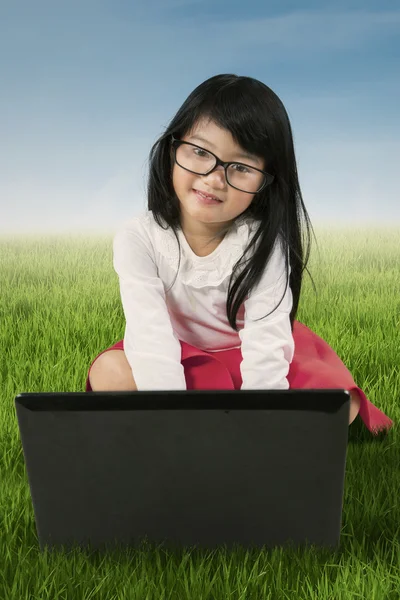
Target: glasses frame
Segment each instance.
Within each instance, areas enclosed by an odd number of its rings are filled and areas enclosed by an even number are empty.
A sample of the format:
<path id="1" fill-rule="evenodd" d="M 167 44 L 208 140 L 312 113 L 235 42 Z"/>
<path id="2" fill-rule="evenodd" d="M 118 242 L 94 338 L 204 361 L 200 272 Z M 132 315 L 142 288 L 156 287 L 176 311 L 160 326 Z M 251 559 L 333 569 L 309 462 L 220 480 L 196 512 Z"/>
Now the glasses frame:
<path id="1" fill-rule="evenodd" d="M 174 160 L 180 167 L 189 172 L 200 175 L 208 175 L 211 173 L 220 165 L 224 168 L 226 182 L 232 187 L 244 193 L 253 194 L 261 192 L 265 187 L 273 182 L 276 177 L 265 171 L 244 163 L 236 161 L 224 162 L 212 152 L 198 145 L 176 139 L 172 134 L 172 143 L 171 145 L 174 152 Z M 214 157 L 216 161 L 216 163 L 214 167 L 206 173 L 199 173 L 188 169 L 179 164 L 176 158 L 176 151 L 180 144 L 189 145 L 200 149 L 208 153 Z M 248 192 L 234 186 L 229 182 L 227 174 L 227 168 L 233 164 L 242 165 L 260 172 L 265 176 L 265 180 L 259 189 L 255 192 Z"/>

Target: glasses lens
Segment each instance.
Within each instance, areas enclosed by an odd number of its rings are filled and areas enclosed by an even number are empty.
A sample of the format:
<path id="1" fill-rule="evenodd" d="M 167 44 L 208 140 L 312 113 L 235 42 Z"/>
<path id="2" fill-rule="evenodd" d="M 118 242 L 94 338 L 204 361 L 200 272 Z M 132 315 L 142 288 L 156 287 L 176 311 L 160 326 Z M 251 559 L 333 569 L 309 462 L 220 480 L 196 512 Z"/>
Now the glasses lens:
<path id="1" fill-rule="evenodd" d="M 206 174 L 215 167 L 216 162 L 215 157 L 202 148 L 193 145 L 185 144 L 180 144 L 176 150 L 176 160 L 181 167 L 199 174 Z M 243 191 L 255 194 L 264 182 L 264 176 L 260 171 L 239 163 L 234 163 L 229 166 L 227 170 L 227 178 L 229 184 Z"/>
<path id="2" fill-rule="evenodd" d="M 216 164 L 215 157 L 201 148 L 196 146 L 185 144 L 180 144 L 177 149 L 176 154 L 177 163 L 184 168 L 199 174 L 205 174 L 211 170 Z"/>
<path id="3" fill-rule="evenodd" d="M 239 163 L 236 163 L 229 166 L 227 170 L 227 178 L 229 183 L 240 190 L 252 193 L 256 193 L 262 185 L 264 181 L 264 176 L 260 171 Z"/>

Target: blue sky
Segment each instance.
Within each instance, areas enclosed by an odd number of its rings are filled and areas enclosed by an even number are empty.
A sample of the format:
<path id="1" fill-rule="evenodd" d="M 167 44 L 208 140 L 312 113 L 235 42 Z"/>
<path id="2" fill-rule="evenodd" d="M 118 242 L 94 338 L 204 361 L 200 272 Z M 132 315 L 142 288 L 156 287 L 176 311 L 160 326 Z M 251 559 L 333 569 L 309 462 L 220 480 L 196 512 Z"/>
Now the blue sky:
<path id="1" fill-rule="evenodd" d="M 257 77 L 276 92 L 287 108 L 293 131 L 301 189 L 312 224 L 381 224 L 400 225 L 400 199 L 398 174 L 400 170 L 400 80 L 398 70 L 400 54 L 400 6 L 398 1 L 293 2 L 180 0 L 34 0 L 0 1 L 0 209 L 0 232 L 79 231 L 114 231 L 122 222 L 146 209 L 147 160 L 150 148 L 194 87 L 219 72 Z"/>

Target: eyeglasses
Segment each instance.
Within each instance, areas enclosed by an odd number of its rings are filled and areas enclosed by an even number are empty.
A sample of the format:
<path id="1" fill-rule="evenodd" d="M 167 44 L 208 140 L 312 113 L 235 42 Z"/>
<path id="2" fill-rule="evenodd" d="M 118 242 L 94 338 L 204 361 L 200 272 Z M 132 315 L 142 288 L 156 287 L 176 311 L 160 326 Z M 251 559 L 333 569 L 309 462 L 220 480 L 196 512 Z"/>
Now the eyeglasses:
<path id="1" fill-rule="evenodd" d="M 273 181 L 275 177 L 266 172 L 246 164 L 235 162 L 224 162 L 211 152 L 191 143 L 175 139 L 172 134 L 172 146 L 174 153 L 174 160 L 180 167 L 190 172 L 200 175 L 207 175 L 216 169 L 219 164 L 223 166 L 227 183 L 232 187 L 240 191 L 251 194 L 258 193 Z"/>

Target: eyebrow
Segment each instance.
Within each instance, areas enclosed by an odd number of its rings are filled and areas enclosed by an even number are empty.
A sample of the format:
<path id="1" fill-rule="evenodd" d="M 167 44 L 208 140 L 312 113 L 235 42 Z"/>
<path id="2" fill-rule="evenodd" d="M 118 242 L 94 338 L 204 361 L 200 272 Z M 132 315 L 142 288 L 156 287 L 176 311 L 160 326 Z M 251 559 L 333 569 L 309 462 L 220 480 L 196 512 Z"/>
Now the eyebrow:
<path id="1" fill-rule="evenodd" d="M 258 162 L 260 161 L 259 157 L 253 154 L 246 152 L 240 152 L 235 154 L 237 155 L 235 156 L 241 157 L 239 158 L 251 159 Z M 198 135 L 193 135 L 188 138 L 188 140 L 198 140 L 215 149 L 215 146 L 211 143 L 205 139 Z"/>

